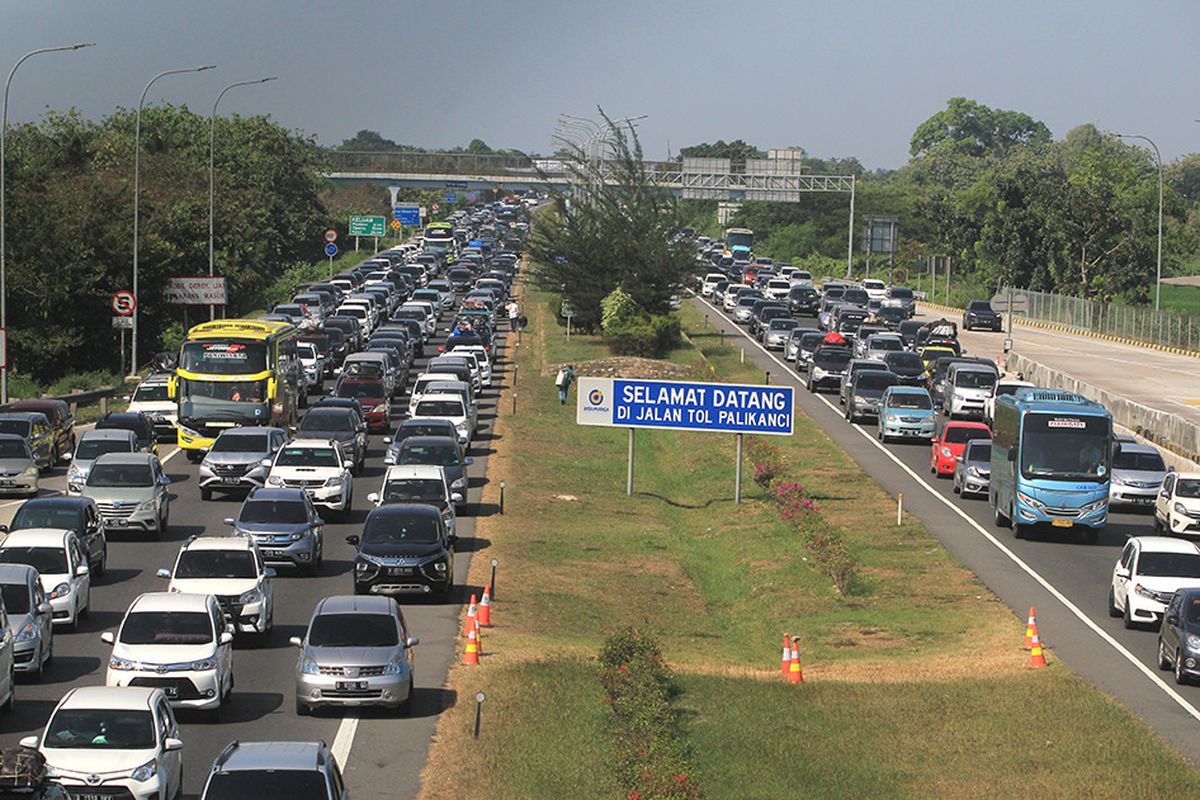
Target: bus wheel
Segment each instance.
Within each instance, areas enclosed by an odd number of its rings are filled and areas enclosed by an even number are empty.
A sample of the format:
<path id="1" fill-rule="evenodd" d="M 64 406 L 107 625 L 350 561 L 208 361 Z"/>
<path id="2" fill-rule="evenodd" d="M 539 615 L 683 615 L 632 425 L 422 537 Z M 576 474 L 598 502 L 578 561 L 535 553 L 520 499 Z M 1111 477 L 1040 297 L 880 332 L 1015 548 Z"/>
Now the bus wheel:
<path id="1" fill-rule="evenodd" d="M 1019 540 L 1027 538 L 1027 527 L 1013 520 L 1010 522 L 1013 532 L 1014 538 Z"/>

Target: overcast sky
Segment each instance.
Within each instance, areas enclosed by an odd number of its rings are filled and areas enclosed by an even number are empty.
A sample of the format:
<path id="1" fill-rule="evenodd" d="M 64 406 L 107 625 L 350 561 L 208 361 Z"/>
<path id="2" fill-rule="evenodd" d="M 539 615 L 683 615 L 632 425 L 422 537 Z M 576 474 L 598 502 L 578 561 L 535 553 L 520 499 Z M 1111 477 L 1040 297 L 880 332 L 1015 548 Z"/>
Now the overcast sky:
<path id="1" fill-rule="evenodd" d="M 149 99 L 182 103 L 206 115 L 220 87 L 237 80 L 278 74 L 279 82 L 233 90 L 222 101 L 222 112 L 268 113 L 283 125 L 316 134 L 323 144 L 336 144 L 365 127 L 405 144 L 452 147 L 480 137 L 492 146 L 548 153 L 558 113 L 594 115 L 597 104 L 615 116 L 647 114 L 639 130 L 648 157 L 660 158 L 696 142 L 742 138 L 760 147 L 802 146 L 815 156 L 856 156 L 869 167 L 902 166 L 913 129 L 953 96 L 964 95 L 994 107 L 1021 110 L 1045 122 L 1058 138 L 1079 123 L 1152 136 L 1167 159 L 1199 150 L 1200 3 L 1190 0 L 1057 2 L 1053 0 L 757 1 L 552 0 L 373 2 L 362 0 L 192 0 L 111 0 L 80 2 L 0 0 L 0 71 L 32 48 L 94 40 L 91 50 L 34 57 L 22 66 L 11 89 L 10 121 L 30 120 L 48 109 L 78 108 L 93 118 L 135 103 L 147 79 L 162 69 L 212 63 L 219 69 L 197 75 L 170 76 L 156 83 Z"/>

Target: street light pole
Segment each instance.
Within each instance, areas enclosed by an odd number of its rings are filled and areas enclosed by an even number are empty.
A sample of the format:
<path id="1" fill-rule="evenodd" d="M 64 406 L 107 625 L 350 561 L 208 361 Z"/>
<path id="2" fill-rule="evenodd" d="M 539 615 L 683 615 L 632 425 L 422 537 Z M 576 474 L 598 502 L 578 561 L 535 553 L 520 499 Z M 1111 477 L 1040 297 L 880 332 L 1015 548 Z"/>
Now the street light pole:
<path id="1" fill-rule="evenodd" d="M 1163 227 L 1163 167 L 1160 152 L 1156 144 L 1149 137 L 1138 134 L 1125 134 L 1117 133 L 1116 136 L 1120 138 L 1140 139 L 1149 143 L 1154 152 L 1158 169 L 1158 219 L 1156 280 L 1155 291 L 1155 311 L 1160 309 L 1161 282 L 1162 276 L 1162 249 Z"/>
<path id="2" fill-rule="evenodd" d="M 14 75 L 22 63 L 33 56 L 46 53 L 76 50 L 92 46 L 96 43 L 79 43 L 77 44 L 36 49 L 25 54 L 13 66 L 7 78 L 4 89 L 2 114 L 0 114 L 0 328 L 7 330 L 7 290 L 6 281 L 7 275 L 6 252 L 6 196 L 5 191 L 7 115 L 9 92 Z M 4 366 L 0 368 L 0 402 L 8 403 L 8 377 L 7 358 Z"/>
<path id="3" fill-rule="evenodd" d="M 210 119 L 209 201 L 208 273 L 210 277 L 214 277 L 214 226 L 215 188 L 215 122 L 218 106 L 225 93 L 234 88 L 242 86 L 259 84 L 276 80 L 276 75 L 253 80 L 241 81 L 233 83 L 223 88 L 216 98 Z M 215 318 L 215 306 L 210 304 L 210 319 Z"/>
<path id="4" fill-rule="evenodd" d="M 135 376 L 138 369 L 138 342 L 140 306 L 140 299 L 138 292 L 139 222 L 140 186 L 140 142 L 141 114 L 145 99 L 152 85 L 161 78 L 170 75 L 205 71 L 215 68 L 215 64 L 196 67 L 166 70 L 155 75 L 146 85 L 140 97 L 136 113 L 135 132 L 134 190 L 133 249 L 133 283 L 132 290 L 135 300 L 135 306 L 133 312 L 132 342 L 130 376 Z"/>

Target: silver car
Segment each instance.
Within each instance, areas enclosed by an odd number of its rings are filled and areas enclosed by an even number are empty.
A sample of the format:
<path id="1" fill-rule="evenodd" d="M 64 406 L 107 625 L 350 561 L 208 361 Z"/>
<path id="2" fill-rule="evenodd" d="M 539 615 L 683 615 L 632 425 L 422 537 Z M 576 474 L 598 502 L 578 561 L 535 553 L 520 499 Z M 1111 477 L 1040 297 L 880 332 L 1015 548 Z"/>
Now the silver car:
<path id="1" fill-rule="evenodd" d="M 1139 443 L 1129 438 L 1123 437 L 1118 441 L 1119 449 L 1113 457 L 1109 499 L 1110 505 L 1125 505 L 1152 508 L 1157 494 L 1161 489 L 1167 474 L 1167 468 L 1158 450 L 1153 446 Z"/>
<path id="2" fill-rule="evenodd" d="M 763 343 L 767 350 L 784 350 L 788 343 L 791 331 L 799 327 L 799 321 L 789 318 L 777 318 L 771 320 L 764 332 Z"/>
<path id="3" fill-rule="evenodd" d="M 297 715 L 305 715 L 315 707 L 338 706 L 346 707 L 381 706 L 406 714 L 411 710 L 414 685 L 412 649 L 419 640 L 410 636 L 400 606 L 390 597 L 366 595 L 329 596 L 318 603 L 303 639 L 293 636 L 290 641 L 301 650 L 295 673 L 295 702 Z"/>
<path id="4" fill-rule="evenodd" d="M 47 600 L 36 568 L 26 564 L 6 563 L 0 565 L 0 590 L 14 644 L 14 663 L 16 671 L 40 676 L 44 668 L 53 656 L 53 608 Z"/>
<path id="5" fill-rule="evenodd" d="M 968 442 L 963 454 L 957 458 L 953 479 L 953 491 L 964 497 L 969 495 L 986 496 L 989 492 L 992 439 L 975 439 Z"/>
<path id="6" fill-rule="evenodd" d="M 238 491 L 263 487 L 269 469 L 261 464 L 265 460 L 271 460 L 289 438 L 284 429 L 269 427 L 242 427 L 228 429 L 220 434 L 200 464 L 198 477 L 201 499 L 206 501 L 211 499 L 214 490 L 227 491 Z"/>
<path id="7" fill-rule="evenodd" d="M 133 453 L 139 450 L 136 435 L 131 429 L 114 429 L 88 430 L 79 438 L 67 473 L 68 491 L 77 495 L 81 492 L 94 461 L 101 455 L 108 453 Z"/>
<path id="8" fill-rule="evenodd" d="M 90 497 L 96 502 L 106 530 L 142 530 L 160 537 L 168 526 L 170 497 L 168 487 L 171 481 L 164 473 L 158 457 L 148 453 L 117 454 L 111 453 L 100 456 L 93 465 L 82 491 L 83 496 Z"/>
<path id="9" fill-rule="evenodd" d="M 242 506 L 236 519 L 232 517 L 224 519 L 225 524 L 233 528 L 234 535 L 247 536 L 255 541 L 265 563 L 295 567 L 312 577 L 319 573 L 323 550 L 323 528 L 325 524 L 306 492 L 298 488 L 272 488 L 252 489 Z"/>
<path id="10" fill-rule="evenodd" d="M 17 495 L 32 497 L 37 495 L 39 486 L 39 469 L 35 462 L 27 440 L 19 434 L 0 434 L 0 495 Z"/>

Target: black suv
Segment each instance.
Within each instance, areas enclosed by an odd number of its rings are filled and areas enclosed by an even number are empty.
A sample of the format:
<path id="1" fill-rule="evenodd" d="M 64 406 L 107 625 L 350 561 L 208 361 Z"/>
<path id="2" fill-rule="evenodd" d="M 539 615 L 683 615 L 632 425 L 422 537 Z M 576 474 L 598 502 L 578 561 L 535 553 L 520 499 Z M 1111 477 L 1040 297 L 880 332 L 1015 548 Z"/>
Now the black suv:
<path id="1" fill-rule="evenodd" d="M 88 497 L 76 496 L 49 496 L 30 499 L 21 505 L 9 525 L 0 525 L 0 533 L 6 534 L 12 531 L 34 528 L 51 528 L 75 531 L 87 554 L 90 568 L 95 576 L 103 575 L 106 567 L 107 553 L 107 542 L 102 520 L 95 501 Z"/>
<path id="2" fill-rule="evenodd" d="M 378 507 L 368 514 L 361 537 L 357 535 L 346 536 L 346 542 L 358 548 L 354 560 L 354 594 L 436 594 L 444 600 L 452 593 L 454 578 L 454 549 L 458 537 L 450 533 L 439 509 L 431 505 L 414 503 L 399 503 Z"/>
<path id="3" fill-rule="evenodd" d="M 971 300 L 963 313 L 962 324 L 963 330 L 969 331 L 978 328 L 988 329 L 997 332 L 1002 331 L 1002 316 L 994 311 L 988 300 Z"/>

